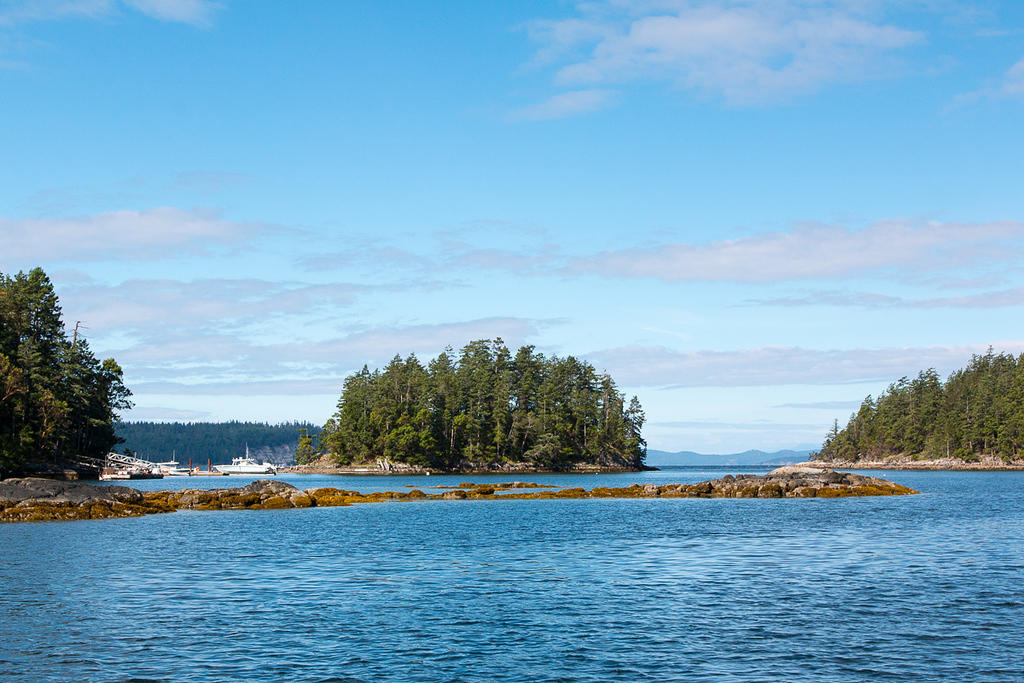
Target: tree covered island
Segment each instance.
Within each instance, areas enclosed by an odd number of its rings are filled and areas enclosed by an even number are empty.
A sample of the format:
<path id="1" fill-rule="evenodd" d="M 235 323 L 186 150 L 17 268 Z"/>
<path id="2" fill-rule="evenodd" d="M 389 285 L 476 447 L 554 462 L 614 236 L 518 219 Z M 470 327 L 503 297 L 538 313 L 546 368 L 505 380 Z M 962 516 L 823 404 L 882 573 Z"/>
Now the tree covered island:
<path id="1" fill-rule="evenodd" d="M 1024 464 L 1024 353 L 1019 357 L 1003 353 L 995 355 L 990 347 L 986 355 L 974 355 L 967 366 L 953 373 L 943 382 L 934 369 L 922 370 L 915 379 L 901 378 L 875 399 L 868 395 L 843 429 L 836 423 L 828 434 L 820 451 L 811 458 L 816 461 L 862 463 L 941 461 L 947 465 L 979 463 L 997 466 L 1001 464 Z"/>
<path id="2" fill-rule="evenodd" d="M 500 338 L 472 341 L 456 353 L 450 347 L 424 366 L 413 354 L 403 359 L 397 354 L 385 368 L 372 371 L 366 368 L 346 378 L 335 414 L 325 424 L 317 443 L 308 435 L 301 436 L 296 458 L 300 463 L 316 460 L 342 466 L 400 463 L 412 467 L 444 471 L 567 470 L 578 468 L 643 469 L 647 445 L 641 436 L 644 414 L 636 396 L 627 402 L 609 375 L 597 372 L 592 365 L 571 356 L 563 358 L 538 353 L 533 346 L 523 346 L 513 355 Z"/>

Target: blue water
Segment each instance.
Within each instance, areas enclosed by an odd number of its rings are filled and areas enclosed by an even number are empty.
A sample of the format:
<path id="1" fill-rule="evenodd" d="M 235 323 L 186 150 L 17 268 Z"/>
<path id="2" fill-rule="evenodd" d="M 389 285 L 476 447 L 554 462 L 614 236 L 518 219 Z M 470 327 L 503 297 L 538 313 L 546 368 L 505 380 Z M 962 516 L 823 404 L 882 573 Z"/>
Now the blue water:
<path id="1" fill-rule="evenodd" d="M 427 476 L 375 475 L 323 475 L 291 474 L 248 476 L 238 475 L 218 476 L 170 477 L 158 480 L 138 480 L 106 482 L 100 485 L 126 485 L 145 490 L 166 490 L 223 488 L 240 486 L 261 479 L 284 481 L 301 489 L 331 487 L 362 492 L 369 492 L 389 490 L 400 491 L 415 487 L 427 492 L 437 493 L 436 487 L 455 486 L 463 482 L 494 483 L 517 481 L 541 484 L 547 486 L 592 488 L 598 486 L 620 487 L 638 483 L 642 484 L 691 483 L 720 477 L 730 472 L 742 471 L 761 474 L 770 471 L 772 467 L 748 467 L 743 469 L 709 466 L 705 467 L 672 467 L 646 472 L 631 472 L 615 474 L 460 474 Z"/>
<path id="2" fill-rule="evenodd" d="M 184 512 L 133 519 L 0 525 L 0 679 L 7 681 L 86 680 L 245 681 L 524 681 L 1024 680 L 1024 473 L 887 472 L 886 476 L 924 492 L 921 496 L 849 499 L 444 501 L 276 511 Z M 555 485 L 594 485 L 700 480 L 723 472 L 690 468 L 640 474 L 549 476 Z M 400 489 L 408 483 L 425 490 L 443 478 L 304 477 L 281 477 L 303 487 L 328 484 L 364 490 Z M 242 485 L 248 478 L 209 478 L 212 486 Z"/>

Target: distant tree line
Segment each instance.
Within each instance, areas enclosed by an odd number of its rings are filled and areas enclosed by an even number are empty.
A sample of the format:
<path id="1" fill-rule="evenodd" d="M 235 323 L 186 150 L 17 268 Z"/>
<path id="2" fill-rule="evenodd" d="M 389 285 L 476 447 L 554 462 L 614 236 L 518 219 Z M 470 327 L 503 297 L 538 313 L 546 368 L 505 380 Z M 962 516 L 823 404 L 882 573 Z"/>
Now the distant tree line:
<path id="1" fill-rule="evenodd" d="M 214 464 L 230 463 L 231 458 L 243 456 L 247 445 L 254 457 L 267 459 L 281 464 L 292 459 L 297 437 L 304 432 L 317 436 L 321 427 L 309 422 L 287 422 L 275 424 L 237 421 L 221 422 L 118 422 L 114 427 L 123 444 L 116 450 L 133 453 L 148 460 L 163 461 L 173 458 L 182 463 L 191 459 L 194 464 L 205 465 L 208 459 Z"/>
<path id="2" fill-rule="evenodd" d="M 6 474 L 41 464 L 61 465 L 74 463 L 79 456 L 102 457 L 118 442 L 112 424 L 120 410 L 130 408 L 130 392 L 122 382 L 122 370 L 113 359 L 97 360 L 85 339 L 65 329 L 58 298 L 48 277 L 41 268 L 10 276 L 0 273 L 0 469 Z"/>
<path id="3" fill-rule="evenodd" d="M 995 355 L 990 347 L 986 355 L 974 355 L 966 367 L 955 372 L 943 383 L 934 369 L 920 372 L 915 379 L 901 378 L 877 398 L 867 397 L 842 431 L 835 423 L 816 458 L 856 461 L 891 456 L 914 456 L 929 459 L 949 456 L 973 462 L 983 455 L 993 455 L 1008 459 L 1024 458 L 1024 353 L 1019 357 L 1003 353 Z"/>
<path id="4" fill-rule="evenodd" d="M 500 339 L 472 341 L 456 353 L 450 347 L 424 366 L 413 354 L 404 359 L 397 355 L 383 370 L 364 369 L 346 378 L 335 415 L 324 425 L 317 447 L 309 436 L 304 437 L 296 457 L 303 461 L 325 453 L 341 464 L 372 462 L 381 458 L 421 466 L 452 470 L 517 462 L 555 470 L 579 463 L 640 468 L 647 453 L 641 432 L 645 414 L 635 396 L 628 403 L 609 375 L 597 372 L 592 365 L 571 356 L 563 358 L 539 354 L 531 345 L 520 348 L 514 356 Z"/>

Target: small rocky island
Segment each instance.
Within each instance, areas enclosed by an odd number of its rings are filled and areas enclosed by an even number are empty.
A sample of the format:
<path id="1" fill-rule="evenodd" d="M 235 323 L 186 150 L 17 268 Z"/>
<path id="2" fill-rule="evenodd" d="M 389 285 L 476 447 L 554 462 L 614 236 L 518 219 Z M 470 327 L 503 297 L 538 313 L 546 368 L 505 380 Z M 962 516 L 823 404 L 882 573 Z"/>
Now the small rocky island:
<path id="1" fill-rule="evenodd" d="M 826 498 L 916 494 L 914 490 L 881 478 L 814 468 L 788 466 L 780 468 L 765 475 L 739 474 L 693 484 L 638 485 L 616 488 L 602 487 L 557 489 L 528 482 L 509 482 L 497 484 L 476 484 L 468 482 L 452 487 L 433 487 L 446 490 L 431 494 L 418 490 L 364 493 L 328 487 L 303 491 L 287 483 L 273 480 L 260 480 L 239 488 L 145 492 L 123 486 L 97 486 L 79 482 L 29 478 L 0 480 L 0 522 L 80 520 L 138 516 L 184 510 L 262 510 L 343 506 L 361 503 L 445 500 L 576 499 L 593 498 Z"/>

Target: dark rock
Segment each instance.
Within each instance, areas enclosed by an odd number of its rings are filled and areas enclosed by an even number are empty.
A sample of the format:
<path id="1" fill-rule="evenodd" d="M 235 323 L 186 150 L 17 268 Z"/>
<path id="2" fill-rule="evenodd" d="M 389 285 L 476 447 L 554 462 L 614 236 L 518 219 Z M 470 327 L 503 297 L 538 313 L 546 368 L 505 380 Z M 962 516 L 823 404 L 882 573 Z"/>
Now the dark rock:
<path id="1" fill-rule="evenodd" d="M 825 470 L 819 478 L 823 483 L 834 484 L 846 483 L 848 480 L 848 476 L 843 473 L 837 472 L 830 470 Z"/>
<path id="2" fill-rule="evenodd" d="M 278 509 L 311 507 L 316 503 L 311 496 L 291 485 L 277 480 L 257 480 L 245 486 L 236 488 L 203 490 L 187 490 L 167 494 L 168 501 L 180 509 L 214 510 L 219 509 Z"/>
<path id="3" fill-rule="evenodd" d="M 102 501 L 106 502 L 137 503 L 143 501 L 143 494 L 136 489 L 120 486 L 97 486 L 78 482 L 39 478 L 17 478 L 0 481 L 0 503 L 6 506 L 24 504 L 46 503 L 53 504 L 82 504 Z"/>
<path id="4" fill-rule="evenodd" d="M 763 475 L 744 474 L 733 477 L 727 475 L 721 478 L 686 488 L 686 494 L 699 496 L 748 498 L 753 497 L 836 497 L 913 494 L 918 492 L 884 479 L 824 469 L 799 466 L 785 466 Z M 707 495 L 701 487 L 706 486 L 711 487 Z"/>

